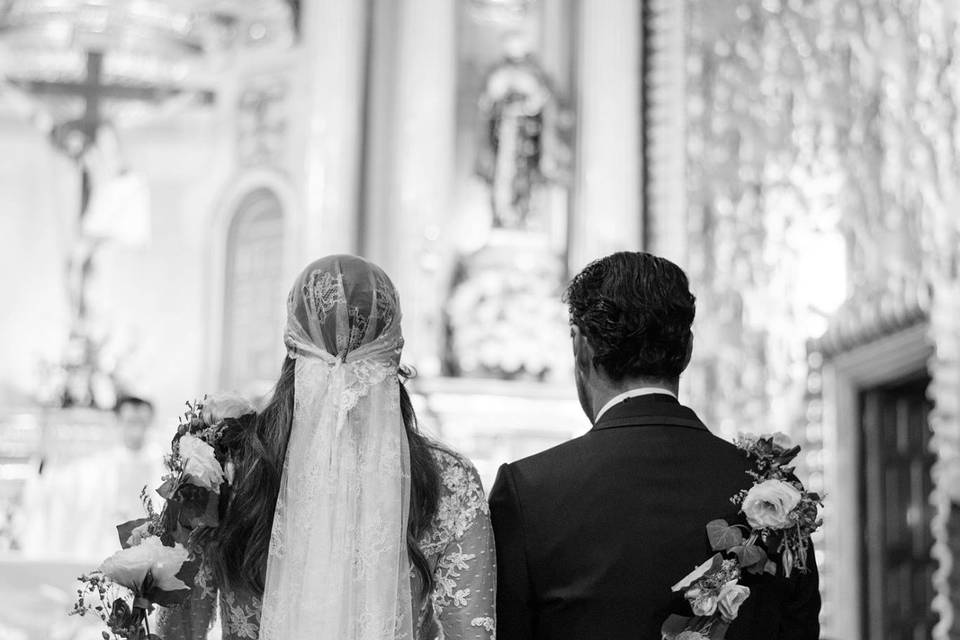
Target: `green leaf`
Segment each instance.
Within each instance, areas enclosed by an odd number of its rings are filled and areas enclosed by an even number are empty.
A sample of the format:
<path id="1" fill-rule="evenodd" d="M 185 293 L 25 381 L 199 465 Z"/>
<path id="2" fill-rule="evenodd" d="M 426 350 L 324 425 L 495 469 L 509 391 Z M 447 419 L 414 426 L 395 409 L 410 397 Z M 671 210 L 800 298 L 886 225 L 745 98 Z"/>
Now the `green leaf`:
<path id="1" fill-rule="evenodd" d="M 121 546 L 124 549 L 129 548 L 131 546 L 128 542 L 133 530 L 150 521 L 149 518 L 142 518 L 123 523 L 116 527 Z"/>
<path id="2" fill-rule="evenodd" d="M 756 545 L 748 544 L 750 545 L 738 545 L 729 549 L 738 557 L 741 567 L 753 573 L 760 573 L 768 559 L 766 552 L 760 547 Z M 751 570 L 759 567 L 759 571 L 753 571 Z"/>
<path id="3" fill-rule="evenodd" d="M 787 464 L 797 457 L 801 450 L 801 446 L 794 446 L 794 447 L 780 454 L 777 458 L 778 462 L 782 466 Z"/>
<path id="4" fill-rule="evenodd" d="M 777 571 L 776 565 L 772 560 L 768 560 L 764 566 L 764 572 L 768 573 L 772 575 L 776 575 Z"/>
<path id="5" fill-rule="evenodd" d="M 738 545 L 742 545 L 744 540 L 743 534 L 739 528 L 731 526 L 723 519 L 718 519 L 712 521 L 706 525 L 707 535 L 713 551 L 727 551 Z"/>
<path id="6" fill-rule="evenodd" d="M 177 490 L 180 483 L 175 479 L 172 478 L 165 481 L 161 486 L 156 489 L 156 491 L 163 499 L 170 500 Z"/>
<path id="7" fill-rule="evenodd" d="M 168 506 L 179 505 L 178 520 L 181 525 L 189 529 L 194 529 L 202 526 L 215 527 L 219 525 L 219 506 L 220 496 L 212 491 L 190 484 L 185 484 L 180 486 L 176 492 L 168 501 Z"/>
<path id="8" fill-rule="evenodd" d="M 661 627 L 661 632 L 663 640 L 673 640 L 681 633 L 688 628 L 688 625 L 693 618 L 676 614 L 671 614 Z"/>

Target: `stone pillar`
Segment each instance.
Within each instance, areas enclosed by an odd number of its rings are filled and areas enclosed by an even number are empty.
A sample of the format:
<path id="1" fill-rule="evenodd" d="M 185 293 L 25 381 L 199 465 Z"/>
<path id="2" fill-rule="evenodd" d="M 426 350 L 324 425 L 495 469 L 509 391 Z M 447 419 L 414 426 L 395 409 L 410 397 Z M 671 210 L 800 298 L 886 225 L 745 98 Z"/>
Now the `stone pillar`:
<path id="1" fill-rule="evenodd" d="M 377 2 L 376 33 L 392 31 L 386 54 L 382 49 L 375 59 L 373 77 L 390 80 L 389 90 L 373 87 L 374 111 L 386 119 L 387 126 L 371 124 L 370 157 L 367 163 L 369 188 L 365 223 L 366 253 L 385 268 L 399 289 L 404 315 L 403 325 L 406 341 L 404 361 L 414 365 L 425 376 L 439 374 L 442 343 L 442 305 L 447 283 L 442 271 L 441 231 L 450 212 L 455 171 L 456 97 L 456 3 L 449 0 L 399 0 L 395 2 Z M 383 74 L 384 64 L 392 71 Z"/>
<path id="2" fill-rule="evenodd" d="M 303 255 L 303 261 L 329 253 L 353 252 L 357 250 L 361 159 L 363 144 L 363 123 L 366 71 L 367 3 L 354 0 L 325 0 L 303 4 L 300 78 L 304 84 L 293 120 L 299 122 L 295 137 L 304 145 L 302 174 L 295 180 L 303 188 L 305 212 L 299 250 Z"/>
<path id="3" fill-rule="evenodd" d="M 642 178 L 641 147 L 641 3 L 631 0 L 583 0 L 579 4 L 579 34 L 577 72 L 577 149 L 576 204 L 570 237 L 570 269 L 578 272 L 589 261 L 618 250 L 639 250 L 642 242 L 641 182 Z"/>

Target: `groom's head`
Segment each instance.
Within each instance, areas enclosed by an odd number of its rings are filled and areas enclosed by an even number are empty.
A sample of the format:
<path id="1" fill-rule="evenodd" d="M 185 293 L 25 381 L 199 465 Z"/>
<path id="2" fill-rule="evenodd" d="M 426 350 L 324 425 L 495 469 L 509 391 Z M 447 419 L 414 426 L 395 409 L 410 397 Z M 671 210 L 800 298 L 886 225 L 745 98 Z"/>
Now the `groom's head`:
<path id="1" fill-rule="evenodd" d="M 569 308 L 578 389 L 582 406 L 591 419 L 599 407 L 594 405 L 598 398 L 639 386 L 652 385 L 675 388 L 680 375 L 689 362 L 692 348 L 692 324 L 695 314 L 695 297 L 690 293 L 687 277 L 678 266 L 666 259 L 641 252 L 619 252 L 595 261 L 574 277 L 564 296 Z"/>

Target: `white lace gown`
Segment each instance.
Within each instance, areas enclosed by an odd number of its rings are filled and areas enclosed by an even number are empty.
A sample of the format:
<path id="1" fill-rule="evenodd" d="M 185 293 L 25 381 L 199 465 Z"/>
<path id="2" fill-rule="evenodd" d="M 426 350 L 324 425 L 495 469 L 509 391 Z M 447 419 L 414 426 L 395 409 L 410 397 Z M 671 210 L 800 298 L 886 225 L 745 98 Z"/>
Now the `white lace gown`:
<path id="1" fill-rule="evenodd" d="M 441 472 L 441 490 L 438 511 L 432 525 L 419 543 L 432 568 L 436 584 L 430 600 L 437 623 L 429 637 L 417 640 L 495 640 L 496 569 L 495 549 L 487 502 L 478 473 L 471 463 L 462 456 L 443 449 L 434 449 L 433 453 Z M 180 606 L 160 610 L 157 633 L 164 640 L 204 640 L 212 623 L 215 605 L 219 599 L 223 640 L 256 640 L 259 635 L 260 599 L 253 593 L 218 586 L 212 568 L 204 562 L 190 599 Z"/>

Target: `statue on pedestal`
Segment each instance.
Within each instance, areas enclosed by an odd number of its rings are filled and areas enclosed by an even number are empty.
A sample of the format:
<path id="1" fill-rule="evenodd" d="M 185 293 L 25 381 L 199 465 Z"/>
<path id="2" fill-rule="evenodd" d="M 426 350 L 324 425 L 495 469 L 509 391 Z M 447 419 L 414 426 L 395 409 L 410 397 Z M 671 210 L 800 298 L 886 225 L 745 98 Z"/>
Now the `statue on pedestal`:
<path id="1" fill-rule="evenodd" d="M 494 228 L 517 229 L 522 230 L 544 226 L 534 201 L 537 184 L 560 180 L 568 163 L 569 152 L 559 139 L 561 113 L 548 78 L 528 49 L 526 42 L 518 35 L 506 39 L 504 59 L 489 72 L 479 103 L 481 132 L 476 167 L 477 174 L 489 184 Z"/>

